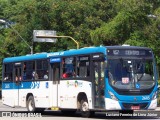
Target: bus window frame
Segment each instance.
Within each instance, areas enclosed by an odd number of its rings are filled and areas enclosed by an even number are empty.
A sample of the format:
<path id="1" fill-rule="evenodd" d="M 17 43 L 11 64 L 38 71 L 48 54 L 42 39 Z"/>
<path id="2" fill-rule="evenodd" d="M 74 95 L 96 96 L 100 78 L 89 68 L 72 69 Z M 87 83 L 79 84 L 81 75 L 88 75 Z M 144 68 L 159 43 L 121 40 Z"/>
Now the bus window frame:
<path id="1" fill-rule="evenodd" d="M 12 62 L 8 63 L 3 63 L 2 74 L 2 82 L 14 82 L 14 78 L 13 80 L 14 76 L 14 72 L 13 70 L 14 66 L 14 63 Z M 12 64 L 12 71 L 11 72 L 12 76 L 11 80 L 4 80 L 5 78 L 5 72 L 6 74 L 5 69 L 7 68 L 4 66 L 8 64 Z"/>
<path id="2" fill-rule="evenodd" d="M 46 59 L 39 59 L 35 60 L 35 67 L 36 69 L 35 70 L 38 75 L 38 70 L 45 71 L 43 70 L 47 71 L 46 70 L 48 71 L 48 78 L 46 80 L 44 77 L 41 79 L 37 79 L 35 80 L 42 81 L 49 81 L 50 79 L 50 73 L 51 75 L 50 70 L 50 64 L 49 66 L 50 63 L 48 58 Z M 41 69 L 37 69 L 37 61 L 47 61 L 47 69 Z M 43 67 L 43 66 L 42 65 L 42 67 Z M 44 75 L 43 74 L 43 76 L 44 76 Z"/>
<path id="3" fill-rule="evenodd" d="M 22 81 L 22 74 L 23 76 L 22 72 L 23 66 L 22 68 L 23 63 L 21 62 L 14 62 L 12 71 L 13 73 L 13 82 L 16 83 L 20 81 Z M 20 72 L 19 70 L 20 73 L 18 77 L 18 81 L 16 81 L 16 76 L 17 78 L 16 74 L 18 74 L 16 72 L 17 68 L 20 68 Z M 17 63 L 18 63 L 18 64 L 17 65 Z"/>
<path id="4" fill-rule="evenodd" d="M 76 61 L 75 64 L 76 62 L 75 66 L 72 67 L 75 68 L 75 74 L 77 74 L 76 65 L 77 67 L 77 56 L 65 56 L 60 58 L 63 60 L 61 60 L 60 67 L 60 79 L 63 80 L 72 80 L 78 77 L 73 77 L 63 78 L 63 73 L 64 75 L 63 70 L 65 68 L 63 64 L 65 64 L 64 61 L 64 59 L 73 57 L 74 59 L 75 57 Z M 74 60 L 73 59 L 73 61 L 74 61 Z"/>
<path id="5" fill-rule="evenodd" d="M 27 72 L 30 71 L 28 72 L 33 71 L 30 73 L 34 73 L 32 72 L 37 70 L 35 69 L 36 67 L 36 60 L 29 60 L 27 61 L 23 61 L 23 66 L 24 64 L 25 63 L 30 62 L 34 62 L 34 69 L 30 70 L 26 70 L 28 69 L 26 67 L 25 73 L 26 71 L 26 78 L 27 76 Z M 23 78 L 23 81 L 33 81 L 37 81 L 39 79 L 34 79 L 32 80 L 32 78 L 30 79 L 26 79 L 24 80 Z M 24 69 L 22 72 L 24 76 Z M 32 74 L 31 75 L 33 78 Z M 27 63 L 26 66 L 27 67 Z"/>
<path id="6" fill-rule="evenodd" d="M 40 61 L 46 60 L 48 65 L 48 79 L 35 79 L 31 80 L 33 79 L 27 79 L 23 81 L 50 81 L 50 72 L 49 59 L 47 58 L 43 59 L 37 59 L 25 61 L 23 61 L 23 63 L 26 62 L 30 61 L 34 61 L 35 63 L 35 69 L 34 70 L 37 74 L 37 60 L 42 60 Z"/>
<path id="7" fill-rule="evenodd" d="M 91 77 L 91 54 L 77 54 L 79 55 L 65 56 L 61 57 L 62 61 L 61 60 L 60 71 L 60 80 L 76 80 L 74 79 L 78 80 L 91 81 L 90 79 Z M 74 77 L 65 78 L 61 77 L 63 76 L 63 59 L 71 57 L 74 57 L 76 59 L 76 63 L 75 66 L 76 64 L 75 71 L 76 76 L 78 73 L 77 67 L 78 63 L 77 60 L 80 56 L 81 58 L 83 56 L 87 56 L 89 59 L 89 76 L 85 77 L 76 77 L 78 76 Z"/>

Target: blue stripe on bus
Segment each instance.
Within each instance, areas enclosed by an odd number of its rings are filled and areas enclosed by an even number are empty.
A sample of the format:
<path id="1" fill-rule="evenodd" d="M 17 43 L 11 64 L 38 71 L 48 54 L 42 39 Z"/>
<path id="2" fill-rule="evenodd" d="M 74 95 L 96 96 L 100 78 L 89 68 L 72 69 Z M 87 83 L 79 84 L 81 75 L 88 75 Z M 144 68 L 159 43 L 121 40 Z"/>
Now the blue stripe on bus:
<path id="1" fill-rule="evenodd" d="M 111 98 L 111 97 L 108 92 L 109 91 L 110 91 L 116 96 L 118 100 L 122 102 L 122 101 L 127 103 L 128 102 L 138 103 L 141 102 L 148 102 L 152 100 L 152 97 L 156 90 L 156 85 L 152 92 L 148 95 L 128 95 L 130 96 L 126 95 L 120 95 L 116 92 L 115 91 L 109 84 L 108 79 L 109 78 L 106 78 L 105 83 L 106 88 L 105 91 L 105 98 Z M 136 99 L 134 102 L 135 97 Z"/>
<path id="2" fill-rule="evenodd" d="M 71 50 L 58 52 L 44 53 L 35 54 L 31 55 L 21 56 L 13 57 L 5 58 L 3 61 L 3 63 L 15 62 L 24 61 L 30 60 L 43 59 L 56 57 L 58 58 L 59 56 L 59 58 L 63 56 L 68 56 L 84 54 L 99 53 L 104 53 L 106 56 L 107 52 L 106 52 L 108 48 L 111 49 L 111 48 L 118 49 L 122 48 L 129 49 L 139 49 L 137 48 L 146 49 L 150 49 L 148 48 L 142 47 L 128 46 L 130 47 L 124 46 L 107 46 L 105 47 L 93 47 L 83 48 L 76 50 L 78 49 L 74 50 Z"/>
<path id="3" fill-rule="evenodd" d="M 16 89 L 39 89 L 40 87 L 40 83 L 41 82 L 37 81 L 32 82 L 34 81 L 30 82 L 22 82 L 18 85 L 15 83 L 3 82 L 2 87 L 3 90 Z"/>
<path id="4" fill-rule="evenodd" d="M 84 48 L 76 50 L 72 50 L 60 52 L 58 52 L 44 53 L 29 55 L 23 56 L 13 57 L 5 58 L 3 61 L 3 63 L 16 62 L 22 61 L 33 60 L 40 59 L 51 58 L 55 57 L 56 58 L 60 57 L 59 58 L 63 56 L 78 55 L 82 54 L 85 55 L 83 54 L 97 53 L 97 52 L 106 54 L 106 47 L 91 47 L 89 48 Z"/>

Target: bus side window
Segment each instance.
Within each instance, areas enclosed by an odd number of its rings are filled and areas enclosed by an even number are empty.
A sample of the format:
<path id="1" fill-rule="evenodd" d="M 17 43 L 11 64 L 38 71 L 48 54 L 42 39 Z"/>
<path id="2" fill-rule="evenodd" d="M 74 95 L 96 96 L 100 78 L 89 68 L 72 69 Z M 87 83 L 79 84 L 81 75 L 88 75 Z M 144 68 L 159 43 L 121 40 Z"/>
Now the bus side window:
<path id="1" fill-rule="evenodd" d="M 37 60 L 36 63 L 36 71 L 38 75 L 38 78 L 36 79 L 49 79 L 48 68 L 48 60 L 46 59 L 44 60 Z"/>
<path id="2" fill-rule="evenodd" d="M 79 71 L 79 76 L 82 77 L 87 77 L 87 67 L 84 65 L 82 64 L 84 63 L 80 64 Z"/>
<path id="3" fill-rule="evenodd" d="M 76 66 L 75 57 L 66 57 L 68 58 L 64 58 L 63 61 L 62 65 L 64 66 L 62 66 L 63 68 L 62 67 L 63 70 L 62 78 L 70 78 L 75 77 L 75 68 Z"/>
<path id="4" fill-rule="evenodd" d="M 81 56 L 79 57 L 78 70 L 77 69 L 79 77 L 86 77 L 90 76 L 90 67 L 89 56 Z"/>
<path id="5" fill-rule="evenodd" d="M 28 80 L 34 79 L 33 76 L 34 78 L 33 74 L 35 71 L 35 61 L 26 61 L 28 62 L 24 62 L 24 63 L 26 66 L 24 70 L 23 71 L 23 75 L 25 72 L 25 79 Z M 23 77 L 24 79 L 24 76 Z"/>
<path id="6" fill-rule="evenodd" d="M 23 63 L 23 80 L 26 80 L 26 63 Z"/>
<path id="7" fill-rule="evenodd" d="M 12 74 L 13 68 L 13 64 L 11 63 L 7 64 L 5 64 L 4 67 L 4 75 L 3 73 L 4 79 L 2 80 L 7 81 L 12 81 L 13 79 L 13 72 Z"/>

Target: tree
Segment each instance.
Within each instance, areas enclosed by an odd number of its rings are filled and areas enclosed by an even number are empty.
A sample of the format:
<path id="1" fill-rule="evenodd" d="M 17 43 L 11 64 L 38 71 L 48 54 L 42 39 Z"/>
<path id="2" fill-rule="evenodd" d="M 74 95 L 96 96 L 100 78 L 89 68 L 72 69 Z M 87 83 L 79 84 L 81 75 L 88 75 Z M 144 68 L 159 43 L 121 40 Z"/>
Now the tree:
<path id="1" fill-rule="evenodd" d="M 92 40 L 96 43 L 94 44 L 100 43 L 105 45 L 109 45 L 122 44 L 128 39 L 129 39 L 131 34 L 138 30 L 140 31 L 148 24 L 148 20 L 147 15 L 149 12 L 149 6 L 145 1 L 133 0 L 122 0 L 116 3 L 117 12 L 118 11 L 116 16 L 111 19 L 110 21 L 103 24 L 102 25 L 102 26 L 92 31 L 91 30 L 91 34 Z"/>
<path id="2" fill-rule="evenodd" d="M 0 0 L 0 18 L 4 18 L 10 22 L 11 24 L 27 42 L 30 45 L 32 45 L 33 34 L 33 30 L 56 30 L 58 35 L 64 35 L 71 36 L 77 40 L 80 44 L 80 47 L 94 46 L 105 45 L 120 45 L 125 43 L 133 45 L 144 46 L 152 48 L 156 56 L 159 65 L 160 65 L 159 44 L 160 35 L 159 33 L 160 17 L 159 19 L 160 7 L 160 0 L 106 0 L 67 0 L 32 0 L 32 2 L 29 0 Z M 24 43 L 21 39 L 9 26 L 7 27 L 1 24 L 0 25 L 0 43 L 1 61 L 4 57 L 30 54 L 30 49 Z M 57 43 L 50 44 L 46 43 L 34 43 L 34 52 L 43 52 L 58 51 L 76 48 L 75 44 L 71 40 L 63 39 L 58 39 Z M 149 13 L 158 16 L 156 19 L 148 18 Z"/>

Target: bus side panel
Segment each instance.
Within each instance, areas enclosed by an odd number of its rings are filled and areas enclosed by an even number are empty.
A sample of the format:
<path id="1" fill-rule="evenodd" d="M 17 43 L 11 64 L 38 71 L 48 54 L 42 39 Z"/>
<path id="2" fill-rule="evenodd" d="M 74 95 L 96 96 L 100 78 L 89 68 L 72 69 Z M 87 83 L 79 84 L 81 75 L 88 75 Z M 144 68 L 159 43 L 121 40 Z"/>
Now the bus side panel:
<path id="1" fill-rule="evenodd" d="M 79 93 L 81 92 L 85 93 L 89 102 L 89 108 L 92 109 L 92 101 L 91 97 L 92 99 L 91 92 L 91 82 L 84 81 L 78 80 L 62 80 L 64 81 L 60 81 L 59 87 L 58 89 L 59 101 L 58 99 L 59 103 L 58 104 L 60 108 L 73 109 L 77 109 L 77 98 Z"/>
<path id="2" fill-rule="evenodd" d="M 28 94 L 32 94 L 34 96 L 35 106 L 39 108 L 46 108 L 50 107 L 49 101 L 50 102 L 49 90 L 49 86 L 52 86 L 50 85 L 49 85 L 49 81 L 33 81 L 31 82 L 22 82 L 20 92 L 19 90 L 19 94 L 20 106 L 25 107 L 26 107 L 26 102 L 27 102 L 26 98 Z"/>
<path id="3" fill-rule="evenodd" d="M 19 96 L 20 106 L 22 107 L 26 107 L 26 98 L 28 91 L 24 89 L 20 89 L 19 92 Z"/>
<path id="4" fill-rule="evenodd" d="M 40 85 L 32 91 L 34 91 L 34 93 L 35 103 L 36 107 L 40 107 L 44 108 L 51 107 L 49 105 L 50 99 L 49 92 L 49 88 L 51 85 L 50 86 L 49 81 L 45 81 L 37 83 Z"/>
<path id="5" fill-rule="evenodd" d="M 15 91 L 13 88 L 13 83 L 3 83 L 2 86 L 2 100 L 3 104 L 13 107 L 15 106 L 15 103 L 16 99 L 15 101 L 16 97 L 18 100 L 18 96 L 15 96 L 16 89 Z"/>
<path id="6" fill-rule="evenodd" d="M 11 90 L 2 90 L 2 101 L 4 105 L 7 105 L 13 107 L 15 106 L 15 99 L 13 89 L 11 93 Z"/>
<path id="7" fill-rule="evenodd" d="M 50 107 L 58 107 L 58 84 L 53 84 L 53 82 L 51 82 L 50 85 L 50 96 L 49 94 L 50 98 L 49 101 L 50 99 Z"/>

